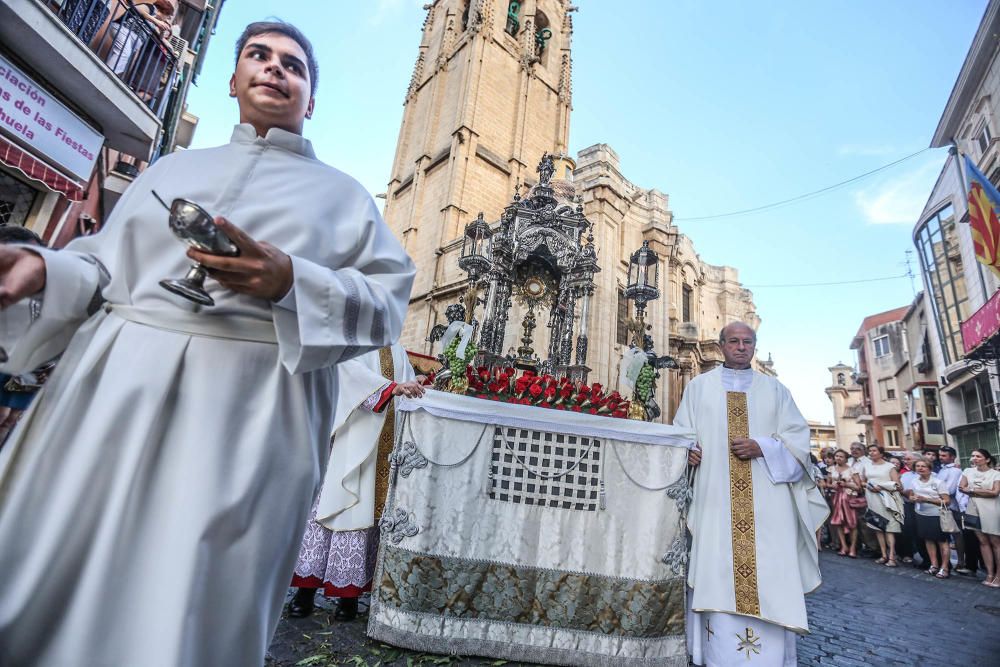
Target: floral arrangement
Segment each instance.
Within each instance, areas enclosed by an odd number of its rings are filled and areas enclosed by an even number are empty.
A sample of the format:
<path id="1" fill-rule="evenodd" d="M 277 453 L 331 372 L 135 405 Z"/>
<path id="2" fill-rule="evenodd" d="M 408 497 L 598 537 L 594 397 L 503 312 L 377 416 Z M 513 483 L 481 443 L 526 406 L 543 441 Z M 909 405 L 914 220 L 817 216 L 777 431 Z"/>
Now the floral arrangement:
<path id="1" fill-rule="evenodd" d="M 588 386 L 580 382 L 575 383 L 567 378 L 557 378 L 551 375 L 538 375 L 530 369 L 517 378 L 515 369 L 499 367 L 491 369 L 484 367 L 474 368 L 467 365 L 465 372 L 467 384 L 466 394 L 477 398 L 525 405 L 620 418 L 627 418 L 630 404 L 616 390 L 606 395 L 601 384 L 597 383 Z"/>

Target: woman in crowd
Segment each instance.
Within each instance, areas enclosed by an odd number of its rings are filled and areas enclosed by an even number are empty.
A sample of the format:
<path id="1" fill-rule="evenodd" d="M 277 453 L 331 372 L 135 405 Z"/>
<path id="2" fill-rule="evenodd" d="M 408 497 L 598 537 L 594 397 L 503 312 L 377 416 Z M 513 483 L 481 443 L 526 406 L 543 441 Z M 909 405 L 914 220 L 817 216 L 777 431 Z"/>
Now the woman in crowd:
<path id="1" fill-rule="evenodd" d="M 1000 497 L 1000 471 L 993 469 L 995 462 L 994 455 L 983 449 L 974 449 L 970 458 L 972 466 L 963 471 L 959 484 L 959 489 L 970 497 L 966 513 L 966 527 L 975 530 L 980 546 L 981 555 L 987 571 L 983 584 L 995 588 L 1000 588 L 1000 575 L 998 571 L 1000 564 Z"/>
<path id="2" fill-rule="evenodd" d="M 912 489 L 907 491 L 908 496 L 915 505 L 918 538 L 924 539 L 931 563 L 927 573 L 942 579 L 950 577 L 950 546 L 949 535 L 941 530 L 940 519 L 942 507 L 947 510 L 949 499 L 946 482 L 932 475 L 931 465 L 921 458 L 914 463 L 917 475 L 912 484 Z"/>
<path id="3" fill-rule="evenodd" d="M 903 507 L 900 495 L 900 476 L 895 467 L 885 459 L 884 449 L 878 445 L 870 445 L 867 450 L 869 460 L 862 460 L 859 471 L 854 474 L 854 482 L 865 489 L 866 499 L 868 508 L 864 520 L 874 530 L 882 556 L 875 562 L 890 567 L 897 567 L 896 548 L 896 535 L 902 531 L 903 515 Z"/>
<path id="4" fill-rule="evenodd" d="M 828 473 L 827 482 L 828 486 L 833 492 L 831 503 L 831 519 L 832 533 L 838 536 L 840 547 L 838 555 L 857 558 L 857 542 L 858 536 L 856 511 L 852 504 L 858 504 L 857 499 L 862 498 L 859 487 L 855 484 L 853 474 L 848 462 L 849 456 L 845 450 L 837 450 L 833 457 L 833 462 L 827 469 Z"/>

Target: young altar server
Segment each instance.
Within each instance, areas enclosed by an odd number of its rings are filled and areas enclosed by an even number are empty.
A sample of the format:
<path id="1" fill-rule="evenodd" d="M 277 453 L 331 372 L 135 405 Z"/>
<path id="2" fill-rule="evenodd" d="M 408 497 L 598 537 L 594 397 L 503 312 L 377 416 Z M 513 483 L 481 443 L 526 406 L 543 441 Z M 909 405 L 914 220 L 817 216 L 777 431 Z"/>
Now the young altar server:
<path id="1" fill-rule="evenodd" d="M 0 455 L 0 664 L 25 666 L 190 667 L 261 664 L 277 623 L 313 496 L 326 458 L 337 396 L 334 364 L 392 343 L 400 333 L 415 268 L 380 217 L 372 199 L 355 180 L 317 160 L 302 130 L 313 109 L 317 69 L 310 42 L 290 24 L 251 23 L 240 38 L 229 94 L 237 99 L 241 121 L 227 146 L 174 153 L 157 161 L 132 184 L 99 235 L 78 239 L 61 251 L 0 247 L 0 305 L 7 306 L 36 293 L 43 299 L 41 314 L 15 343 L 0 341 L 11 354 L 3 372 L 21 372 L 62 352 L 60 365 Z M 237 258 L 187 251 L 172 235 L 154 191 L 166 201 L 182 196 L 203 206 L 241 250 Z M 163 290 L 158 281 L 183 275 L 193 259 L 204 263 L 212 277 L 207 286 L 217 305 L 202 309 Z"/>
<path id="2" fill-rule="evenodd" d="M 339 386 L 343 388 L 339 395 L 330 460 L 321 490 L 311 511 L 291 584 L 299 588 L 289 605 L 289 616 L 304 617 L 313 613 L 315 592 L 322 588 L 325 596 L 339 598 L 334 618 L 341 621 L 351 621 L 357 616 L 359 596 L 372 588 L 379 537 L 378 522 L 385 504 L 389 481 L 390 457 L 395 440 L 394 397 L 420 398 L 424 392 L 402 346 L 397 343 L 341 364 L 337 368 Z"/>
<path id="3" fill-rule="evenodd" d="M 694 664 L 720 667 L 750 663 L 762 667 L 796 665 L 796 634 L 808 633 L 804 595 L 820 585 L 816 531 L 824 522 L 829 509 L 813 481 L 804 471 L 809 459 L 809 430 L 787 389 L 775 379 L 751 370 L 757 335 L 748 325 L 738 322 L 725 326 L 719 336 L 725 365 L 693 379 L 686 389 L 673 424 L 695 430 L 700 448 L 691 451 L 690 464 L 698 465 L 688 525 L 693 537 L 689 571 L 688 645 Z"/>

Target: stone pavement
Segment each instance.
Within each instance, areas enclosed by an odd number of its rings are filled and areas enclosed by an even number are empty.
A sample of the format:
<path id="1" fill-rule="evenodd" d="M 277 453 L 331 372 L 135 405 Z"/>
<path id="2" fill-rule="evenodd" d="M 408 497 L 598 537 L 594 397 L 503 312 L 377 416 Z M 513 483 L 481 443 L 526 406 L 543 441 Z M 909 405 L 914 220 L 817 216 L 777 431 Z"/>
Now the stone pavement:
<path id="1" fill-rule="evenodd" d="M 867 559 L 847 560 L 825 551 L 820 558 L 825 584 L 807 599 L 812 634 L 798 641 L 799 664 L 844 667 L 880 666 L 905 667 L 975 667 L 1000 664 L 1000 589 L 989 589 L 970 577 L 954 576 L 947 580 L 937 580 L 905 564 L 892 570 Z M 321 608 L 309 619 L 283 619 L 272 644 L 267 667 L 329 667 L 337 664 L 364 667 L 444 665 L 450 667 L 495 666 L 520 667 L 519 663 L 489 659 L 431 655 L 396 649 L 365 638 L 365 618 L 347 624 L 332 622 L 330 606 L 321 596 L 316 596 Z"/>

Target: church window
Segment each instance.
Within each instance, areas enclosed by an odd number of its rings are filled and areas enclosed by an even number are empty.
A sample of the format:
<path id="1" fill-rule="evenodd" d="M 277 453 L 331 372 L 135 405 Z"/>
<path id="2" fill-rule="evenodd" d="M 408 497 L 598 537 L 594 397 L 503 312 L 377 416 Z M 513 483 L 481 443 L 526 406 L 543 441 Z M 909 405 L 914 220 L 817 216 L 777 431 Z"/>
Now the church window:
<path id="1" fill-rule="evenodd" d="M 691 287 L 686 284 L 682 286 L 682 322 L 692 322 L 692 311 L 693 291 Z"/>
<path id="2" fill-rule="evenodd" d="M 462 26 L 463 31 L 467 29 L 468 25 L 470 10 L 471 0 L 466 0 L 463 3 L 464 7 L 461 20 Z"/>
<path id="3" fill-rule="evenodd" d="M 628 302 L 625 296 L 623 288 L 618 290 L 617 311 L 617 321 L 616 340 L 617 344 L 624 345 L 628 343 L 628 331 L 626 321 L 629 317 L 628 306 Z"/>
<path id="4" fill-rule="evenodd" d="M 846 384 L 846 378 L 845 374 L 841 372 L 837 374 L 837 384 L 841 386 L 847 385 Z"/>
<path id="5" fill-rule="evenodd" d="M 515 0 L 511 0 L 509 3 L 505 31 L 513 37 L 516 37 L 520 30 L 520 23 L 519 14 L 521 6 L 521 3 Z"/>

